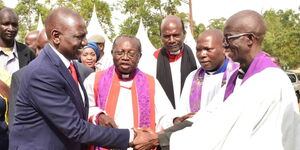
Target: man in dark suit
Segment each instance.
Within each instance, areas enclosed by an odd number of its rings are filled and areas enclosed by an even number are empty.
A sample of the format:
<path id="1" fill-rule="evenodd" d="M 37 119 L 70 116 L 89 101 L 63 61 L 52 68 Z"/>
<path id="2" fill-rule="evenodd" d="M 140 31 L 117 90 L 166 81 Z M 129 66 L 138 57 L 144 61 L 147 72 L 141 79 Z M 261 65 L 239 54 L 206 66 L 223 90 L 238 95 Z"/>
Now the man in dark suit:
<path id="1" fill-rule="evenodd" d="M 8 113 L 9 122 L 8 127 L 9 125 L 9 129 L 11 129 L 15 116 L 14 118 L 15 113 L 16 97 L 18 92 L 21 79 L 24 71 L 26 67 L 25 67 L 21 69 L 12 74 L 12 79 L 10 87 L 9 104 L 9 115 Z M 44 29 L 39 33 L 37 41 L 38 50 L 39 49 L 37 54 L 39 54 L 44 47 L 48 42 L 48 40 Z M 84 81 L 87 76 L 94 71 L 91 68 L 87 67 L 82 64 L 78 62 L 75 63 L 78 65 L 78 72 L 83 81 Z"/>
<path id="2" fill-rule="evenodd" d="M 4 68 L 11 74 L 16 71 L 28 64 L 29 62 L 35 58 L 34 52 L 28 47 L 25 45 L 14 40 L 18 32 L 18 17 L 14 10 L 13 10 L 9 8 L 1 8 L 0 11 L 0 25 L 1 23 L 0 30 L 0 67 Z"/>
<path id="3" fill-rule="evenodd" d="M 9 104 L 9 112 L 8 114 L 9 122 L 8 124 L 10 130 L 12 126 L 14 121 L 15 115 L 15 113 L 16 99 L 19 88 L 23 73 L 26 68 L 26 65 L 25 67 L 21 69 L 14 73 L 13 73 L 10 87 Z M 76 63 L 78 67 L 78 72 L 83 81 L 84 81 L 87 76 L 94 71 L 91 68 L 87 67 L 82 64 L 78 62 L 76 62 Z"/>
<path id="4" fill-rule="evenodd" d="M 76 59 L 79 49 L 87 44 L 86 37 L 86 26 L 82 17 L 76 12 L 66 8 L 57 8 L 50 13 L 46 19 L 46 31 L 49 42 L 38 57 L 31 63 L 27 67 L 24 71 L 18 94 L 16 101 L 16 113 L 14 123 L 10 135 L 10 143 L 9 149 L 13 150 L 18 149 L 39 149 L 72 150 L 81 150 L 86 149 L 86 144 L 90 144 L 110 148 L 116 148 L 125 149 L 129 145 L 133 145 L 143 142 L 141 141 L 150 137 L 145 135 L 148 134 L 138 130 L 134 130 L 136 134 L 134 141 L 129 143 L 133 138 L 133 132 L 127 129 L 116 129 L 104 127 L 100 127 L 87 122 L 88 110 L 88 102 L 86 92 L 83 86 L 81 77 L 78 73 L 78 67 L 76 63 L 73 64 L 71 60 Z M 144 135 L 145 138 L 140 137 Z"/>

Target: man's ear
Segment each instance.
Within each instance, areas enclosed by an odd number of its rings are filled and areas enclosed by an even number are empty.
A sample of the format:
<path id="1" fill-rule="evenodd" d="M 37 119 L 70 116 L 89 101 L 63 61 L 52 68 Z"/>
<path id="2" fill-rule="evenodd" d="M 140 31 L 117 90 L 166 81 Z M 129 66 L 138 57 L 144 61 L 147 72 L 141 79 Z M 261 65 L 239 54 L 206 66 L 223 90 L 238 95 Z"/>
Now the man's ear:
<path id="1" fill-rule="evenodd" d="M 61 34 L 57 29 L 53 29 L 51 32 L 51 36 L 54 38 L 52 38 L 55 45 L 59 45 L 60 43 L 60 34 Z"/>
<path id="2" fill-rule="evenodd" d="M 255 38 L 251 35 L 246 36 L 248 37 L 247 43 L 248 47 L 251 47 L 253 45 Z"/>

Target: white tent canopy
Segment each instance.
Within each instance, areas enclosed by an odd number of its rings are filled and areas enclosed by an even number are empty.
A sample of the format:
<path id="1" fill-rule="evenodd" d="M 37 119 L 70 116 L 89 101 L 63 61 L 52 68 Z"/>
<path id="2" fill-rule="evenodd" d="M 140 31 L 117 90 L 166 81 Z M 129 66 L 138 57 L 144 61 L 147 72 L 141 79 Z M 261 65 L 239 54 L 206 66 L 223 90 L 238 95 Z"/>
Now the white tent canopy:
<path id="1" fill-rule="evenodd" d="M 40 31 L 45 28 L 44 27 L 42 20 L 41 15 L 39 15 L 38 26 L 37 25 L 37 30 Z"/>
<path id="2" fill-rule="evenodd" d="M 137 34 L 136 32 L 136 37 L 140 40 L 142 48 L 142 56 L 139 62 L 139 68 L 143 71 L 149 74 L 152 74 L 152 72 L 149 72 L 149 66 L 155 64 L 154 59 L 153 53 L 154 53 L 156 49 L 152 44 L 148 37 L 148 35 L 147 30 L 143 24 L 142 19 L 140 19 L 140 23 L 139 26 Z"/>
<path id="3" fill-rule="evenodd" d="M 198 68 L 200 65 L 197 59 L 196 54 L 196 42 L 194 38 L 193 37 L 189 24 L 187 24 L 186 35 L 184 42 L 186 44 L 191 48 L 195 57 Z"/>
<path id="4" fill-rule="evenodd" d="M 96 9 L 94 4 L 94 7 L 92 17 L 87 27 L 87 31 L 88 33 L 86 37 L 87 37 L 87 39 L 93 35 L 94 34 L 99 34 L 104 37 L 105 41 L 105 43 L 104 54 L 108 56 L 112 56 L 110 54 L 112 47 L 112 43 L 108 37 L 104 32 L 101 27 L 99 23 L 99 21 L 96 14 Z"/>

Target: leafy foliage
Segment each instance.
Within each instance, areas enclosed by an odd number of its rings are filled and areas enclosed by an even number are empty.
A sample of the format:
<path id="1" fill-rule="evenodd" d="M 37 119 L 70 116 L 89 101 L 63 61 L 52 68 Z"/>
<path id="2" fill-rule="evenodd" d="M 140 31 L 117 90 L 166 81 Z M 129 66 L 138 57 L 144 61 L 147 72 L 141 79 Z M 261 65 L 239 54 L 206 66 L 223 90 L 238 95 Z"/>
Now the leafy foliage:
<path id="1" fill-rule="evenodd" d="M 88 22 L 92 15 L 93 9 L 94 4 L 95 4 L 97 12 L 97 16 L 100 22 L 99 22 L 101 26 L 102 26 L 104 30 L 110 37 L 114 37 L 115 35 L 114 30 L 111 19 L 112 14 L 111 13 L 111 9 L 107 3 L 102 1 L 94 0 L 57 0 L 56 3 L 51 3 L 51 1 L 50 0 L 46 0 L 44 4 L 39 3 L 38 0 L 19 0 L 19 2 L 16 7 L 15 9 L 17 13 L 19 16 L 19 41 L 23 42 L 25 34 L 29 31 L 34 30 L 36 29 L 38 20 L 38 15 L 41 14 L 43 22 L 48 14 L 52 8 L 59 7 L 66 7 L 75 10 L 80 13 L 83 17 Z"/>
<path id="2" fill-rule="evenodd" d="M 281 10 L 278 11 L 272 10 L 265 11 L 263 15 L 266 22 L 268 28 L 263 45 L 263 49 L 269 53 L 273 55 L 277 55 L 281 60 L 281 65 L 285 68 L 294 69 L 300 66 L 300 14 L 293 11 L 289 9 L 285 11 Z"/>
<path id="3" fill-rule="evenodd" d="M 19 0 L 19 2 L 16 7 L 15 9 L 19 17 L 19 31 L 18 38 L 19 36 L 19 41 L 23 42 L 24 41 L 24 37 L 28 31 L 34 30 L 37 28 L 38 16 L 40 13 L 43 19 L 44 19 L 49 12 L 49 10 L 44 4 L 38 3 L 38 0 Z"/>
<path id="4" fill-rule="evenodd" d="M 173 14 L 178 16 L 181 17 L 185 22 L 187 19 L 187 15 L 183 13 L 179 13 L 176 8 L 176 7 L 181 5 L 180 1 L 178 0 L 168 0 L 167 2 L 163 2 L 160 0 L 123 0 L 118 2 L 118 5 L 123 7 L 121 8 L 122 13 L 129 15 L 129 16 L 120 26 L 120 34 L 128 34 L 135 35 L 138 29 L 140 19 L 143 19 L 143 22 L 145 26 L 148 30 L 148 34 L 149 38 L 152 43 L 156 48 L 161 47 L 162 44 L 160 38 L 160 25 L 163 18 L 169 14 Z"/>
<path id="5" fill-rule="evenodd" d="M 3 2 L 3 0 L 0 0 L 0 8 L 6 7 L 5 6 Z"/>

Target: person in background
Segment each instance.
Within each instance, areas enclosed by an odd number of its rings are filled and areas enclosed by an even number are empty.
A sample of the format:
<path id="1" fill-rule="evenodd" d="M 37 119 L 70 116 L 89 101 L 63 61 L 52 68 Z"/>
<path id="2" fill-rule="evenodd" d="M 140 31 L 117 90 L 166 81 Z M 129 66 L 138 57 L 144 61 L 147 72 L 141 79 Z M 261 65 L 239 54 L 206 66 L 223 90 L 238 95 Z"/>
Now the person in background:
<path id="1" fill-rule="evenodd" d="M 113 65 L 112 59 L 110 54 L 105 54 L 104 51 L 105 45 L 105 41 L 104 37 L 99 34 L 95 34 L 93 35 L 89 38 L 87 39 L 96 43 L 99 49 L 100 55 L 97 62 L 96 61 L 95 67 L 96 71 L 102 71 L 108 68 L 112 65 Z"/>
<path id="2" fill-rule="evenodd" d="M 163 47 L 155 52 L 154 55 L 157 60 L 156 66 L 152 69 L 156 69 L 156 73 L 155 75 L 157 79 L 160 83 L 168 97 L 174 109 L 176 109 L 180 99 L 180 97 L 185 80 L 189 73 L 198 68 L 197 67 L 194 55 L 192 51 L 189 46 L 183 43 L 186 33 L 183 22 L 179 17 L 175 16 L 168 16 L 163 19 L 161 24 L 160 31 L 161 40 L 163 43 Z M 150 67 L 145 69 L 151 69 Z"/>
<path id="3" fill-rule="evenodd" d="M 95 70 L 95 65 L 98 60 L 100 55 L 100 51 L 97 45 L 97 44 L 92 41 L 88 41 L 88 45 L 86 46 L 82 49 L 79 61 L 80 62 L 87 67 L 91 68 L 91 69 Z"/>
<path id="4" fill-rule="evenodd" d="M 33 30 L 35 31 L 29 31 L 25 36 L 24 41 L 26 45 L 30 48 L 36 53 L 37 45 L 37 40 L 39 35 L 39 31 L 37 30 Z"/>
<path id="5" fill-rule="evenodd" d="M 179 105 L 177 109 L 180 114 L 186 114 L 190 112 L 197 112 L 201 109 L 212 103 L 212 101 L 216 95 L 220 92 L 222 92 L 224 96 L 225 90 L 221 88 L 226 85 L 233 71 L 234 71 L 239 67 L 238 63 L 235 63 L 231 60 L 225 56 L 223 44 L 223 40 L 224 36 L 222 31 L 217 29 L 211 29 L 205 31 L 200 34 L 197 40 L 196 51 L 196 55 L 201 66 L 200 68 L 190 73 L 187 78 L 184 85 L 180 99 Z M 214 104 L 218 104 L 218 102 L 214 102 Z"/>
<path id="6" fill-rule="evenodd" d="M 42 29 L 38 36 L 37 43 L 37 47 L 35 55 L 36 54 L 37 57 L 39 55 L 41 51 L 48 42 L 48 40 L 45 29 Z"/>
<path id="7" fill-rule="evenodd" d="M 32 60 L 36 57 L 33 51 L 27 46 L 23 44 L 16 41 L 15 38 L 18 32 L 19 27 L 18 24 L 18 17 L 16 13 L 13 9 L 9 8 L 0 8 L 0 67 L 4 68 L 4 69 L 12 75 L 13 73 L 26 65 Z"/>

